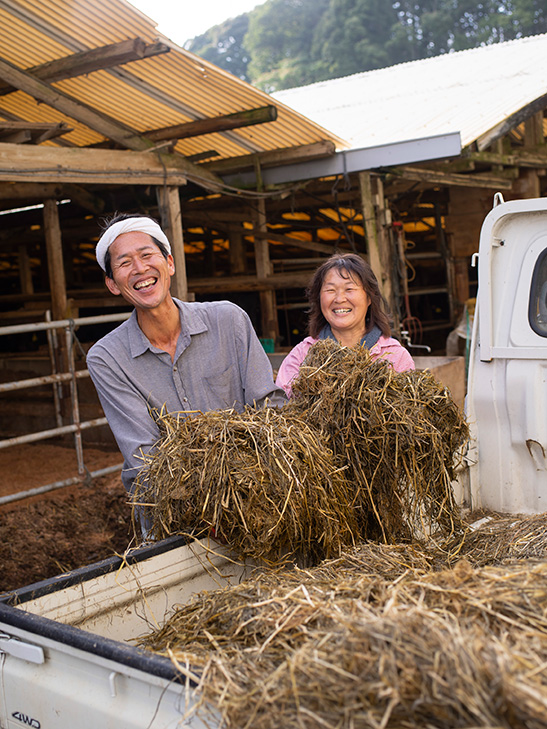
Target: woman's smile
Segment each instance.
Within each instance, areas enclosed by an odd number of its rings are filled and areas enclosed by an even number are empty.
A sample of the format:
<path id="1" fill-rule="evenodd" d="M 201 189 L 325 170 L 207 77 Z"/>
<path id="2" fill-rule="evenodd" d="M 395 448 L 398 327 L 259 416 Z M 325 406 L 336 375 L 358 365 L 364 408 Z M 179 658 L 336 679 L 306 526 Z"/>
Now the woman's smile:
<path id="1" fill-rule="evenodd" d="M 349 276 L 342 276 L 337 269 L 332 269 L 325 276 L 320 294 L 321 312 L 330 325 L 334 335 L 343 344 L 350 346 L 359 343 L 366 331 L 366 316 L 370 303 L 370 299 L 362 284 Z"/>

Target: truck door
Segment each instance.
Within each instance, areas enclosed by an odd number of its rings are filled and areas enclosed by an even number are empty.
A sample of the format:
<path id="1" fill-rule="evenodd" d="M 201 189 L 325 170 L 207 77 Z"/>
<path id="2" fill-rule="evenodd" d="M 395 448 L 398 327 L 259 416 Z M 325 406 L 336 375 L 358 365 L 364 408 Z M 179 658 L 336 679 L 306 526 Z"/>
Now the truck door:
<path id="1" fill-rule="evenodd" d="M 473 436 L 476 440 L 475 464 L 471 470 L 471 492 L 473 505 L 511 513 L 531 513 L 547 511 L 547 198 L 503 202 L 498 193 L 495 206 L 486 218 L 482 228 L 479 249 L 479 291 L 468 383 L 468 415 Z"/>

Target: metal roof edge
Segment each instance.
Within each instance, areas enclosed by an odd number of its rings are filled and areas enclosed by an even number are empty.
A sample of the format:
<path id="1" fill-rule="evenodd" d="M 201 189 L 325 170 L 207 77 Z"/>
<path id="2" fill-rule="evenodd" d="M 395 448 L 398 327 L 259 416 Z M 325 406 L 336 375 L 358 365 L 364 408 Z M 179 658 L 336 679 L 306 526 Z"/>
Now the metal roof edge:
<path id="1" fill-rule="evenodd" d="M 461 137 L 459 132 L 455 132 L 371 147 L 344 150 L 329 157 L 262 170 L 262 182 L 266 185 L 273 185 L 363 171 L 380 167 L 386 167 L 428 160 L 455 157 L 461 153 Z M 242 174 L 223 176 L 224 183 L 235 186 L 250 186 L 256 183 L 256 175 L 252 172 Z"/>

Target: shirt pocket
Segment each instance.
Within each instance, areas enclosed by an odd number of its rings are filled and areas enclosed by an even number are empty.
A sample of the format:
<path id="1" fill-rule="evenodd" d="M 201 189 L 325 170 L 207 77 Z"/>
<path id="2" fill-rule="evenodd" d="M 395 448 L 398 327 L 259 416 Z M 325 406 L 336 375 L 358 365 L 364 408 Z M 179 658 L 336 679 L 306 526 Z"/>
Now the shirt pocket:
<path id="1" fill-rule="evenodd" d="M 209 402 L 209 409 L 222 409 L 234 407 L 240 408 L 243 400 L 243 393 L 239 375 L 239 371 L 235 364 L 231 364 L 225 370 L 204 377 L 207 391 L 206 396 Z"/>

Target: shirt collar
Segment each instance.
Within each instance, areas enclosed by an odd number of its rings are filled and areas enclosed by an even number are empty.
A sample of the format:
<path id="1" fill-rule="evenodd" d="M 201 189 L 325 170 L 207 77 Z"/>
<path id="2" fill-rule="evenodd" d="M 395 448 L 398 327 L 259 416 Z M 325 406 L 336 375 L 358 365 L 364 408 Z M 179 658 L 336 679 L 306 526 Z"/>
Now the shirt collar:
<path id="1" fill-rule="evenodd" d="M 180 321 L 181 325 L 181 333 L 179 340 L 185 348 L 190 342 L 191 336 L 206 332 L 208 328 L 207 323 L 200 310 L 191 303 L 181 301 L 174 298 L 173 300 L 179 310 Z M 136 310 L 134 310 L 127 321 L 127 325 L 129 334 L 129 343 L 131 355 L 134 358 L 141 355 L 148 350 L 152 350 L 152 345 L 140 328 L 138 324 Z"/>
<path id="2" fill-rule="evenodd" d="M 371 349 L 377 343 L 381 335 L 381 330 L 377 325 L 373 325 L 370 331 L 365 334 L 359 343 L 369 349 Z M 337 341 L 332 331 L 331 326 L 327 323 L 321 330 L 318 336 L 318 340 L 330 339 Z"/>

